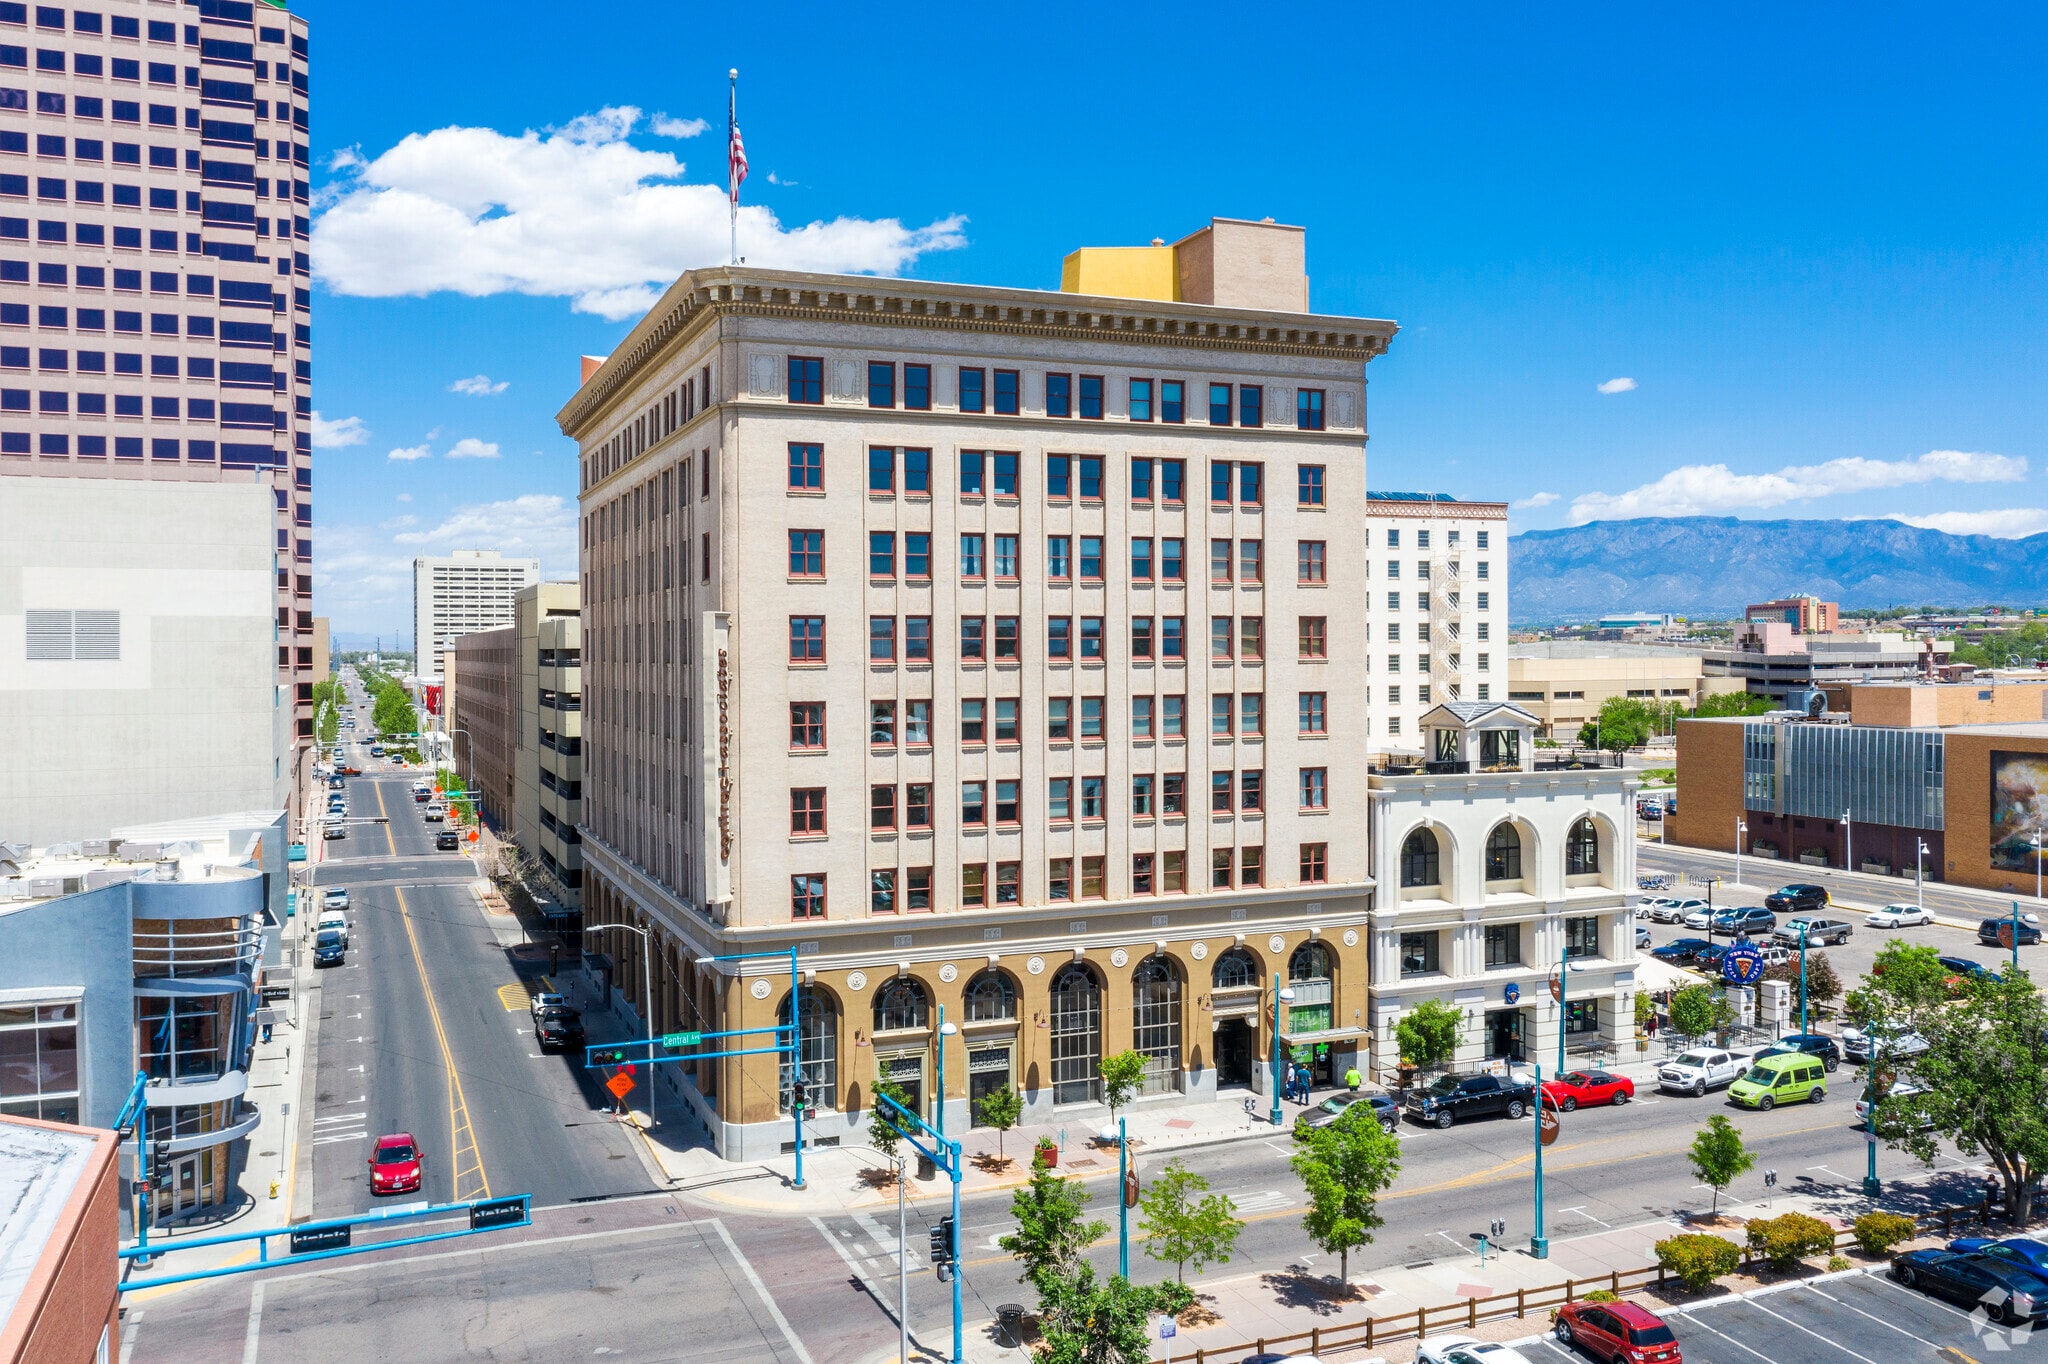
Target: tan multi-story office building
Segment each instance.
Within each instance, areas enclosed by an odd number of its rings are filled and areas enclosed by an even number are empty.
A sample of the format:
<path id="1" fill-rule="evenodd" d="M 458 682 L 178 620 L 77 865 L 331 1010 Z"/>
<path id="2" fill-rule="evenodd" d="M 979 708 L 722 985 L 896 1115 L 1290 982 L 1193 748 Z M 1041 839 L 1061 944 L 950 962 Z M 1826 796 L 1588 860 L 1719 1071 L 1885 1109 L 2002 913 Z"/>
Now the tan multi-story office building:
<path id="1" fill-rule="evenodd" d="M 513 760 L 515 796 L 514 835 L 521 848 L 529 852 L 560 906 L 573 912 L 581 903 L 582 717 L 580 586 L 575 582 L 543 582 L 520 592 L 514 603 L 519 675 Z"/>
<path id="2" fill-rule="evenodd" d="M 1367 588 L 1363 615 L 1371 673 L 1371 748 L 1376 755 L 1423 755 L 1423 717 L 1439 704 L 1460 701 L 1484 702 L 1505 700 L 1508 566 L 1506 503 L 1460 500 L 1448 494 L 1368 491 L 1365 506 Z"/>
<path id="3" fill-rule="evenodd" d="M 1367 1010 L 1366 649 L 1355 603 L 1366 583 L 1363 366 L 1387 347 L 1393 323 L 1302 313 L 1299 270 L 1277 283 L 1256 223 L 1181 243 L 1156 297 L 1118 297 L 728 268 L 683 276 L 559 414 L 580 449 L 587 732 L 584 923 L 642 928 L 653 937 L 654 1020 L 662 1030 L 768 1028 L 791 1013 L 790 957 L 696 965 L 711 955 L 795 952 L 813 1136 L 852 1139 L 883 1077 L 929 1114 L 943 1058 L 949 1131 L 968 1126 L 972 1099 L 1011 1083 L 1036 1117 L 1096 1100 L 1098 1059 L 1131 1047 L 1147 1056 L 1149 1094 L 1212 1095 L 1219 1085 L 1262 1083 L 1278 980 L 1281 1035 L 1335 1073 L 1363 1054 Z M 789 1073 L 771 1056 L 657 1067 L 732 1158 L 788 1143 Z M 598 932 L 588 944 L 616 956 L 615 985 L 638 997 L 640 939 Z"/>
<path id="4" fill-rule="evenodd" d="M 1587 641 L 1536 641 L 1515 645 L 1508 659 L 1508 698 L 1538 719 L 1538 736 L 1565 744 L 1575 743 L 1582 727 L 1596 719 L 1605 701 L 1617 697 L 1640 700 L 1651 705 L 1675 705 L 1690 711 L 1708 696 L 1744 689 L 1739 679 L 1706 676 L 1703 651 L 1661 645 Z"/>
<path id="5" fill-rule="evenodd" d="M 515 807 L 514 751 L 517 735 L 517 700 L 521 673 L 517 629 L 511 627 L 465 634 L 454 640 L 450 654 L 460 687 L 444 693 L 454 765 L 459 776 L 473 783 L 484 816 L 499 826 L 510 825 Z"/>

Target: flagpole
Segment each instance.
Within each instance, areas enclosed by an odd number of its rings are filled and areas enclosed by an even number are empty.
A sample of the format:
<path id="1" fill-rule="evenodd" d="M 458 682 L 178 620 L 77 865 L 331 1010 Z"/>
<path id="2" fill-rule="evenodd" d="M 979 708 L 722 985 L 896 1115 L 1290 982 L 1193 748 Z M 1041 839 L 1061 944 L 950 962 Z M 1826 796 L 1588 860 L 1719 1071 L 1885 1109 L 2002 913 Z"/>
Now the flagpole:
<path id="1" fill-rule="evenodd" d="M 730 233 L 729 264 L 737 265 L 736 229 L 738 185 L 732 182 L 729 195 L 729 213 Z M 728 140 L 729 154 L 733 136 L 737 129 L 736 114 L 736 92 L 737 70 L 733 67 L 729 72 L 729 136 Z M 729 181 L 731 176 L 731 168 L 729 164 Z"/>

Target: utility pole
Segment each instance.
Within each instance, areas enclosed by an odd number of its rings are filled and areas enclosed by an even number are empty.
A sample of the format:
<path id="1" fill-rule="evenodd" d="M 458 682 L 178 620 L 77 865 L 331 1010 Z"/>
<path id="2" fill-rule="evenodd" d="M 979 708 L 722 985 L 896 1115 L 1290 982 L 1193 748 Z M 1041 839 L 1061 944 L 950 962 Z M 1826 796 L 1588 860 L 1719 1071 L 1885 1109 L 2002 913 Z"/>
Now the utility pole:
<path id="1" fill-rule="evenodd" d="M 907 1211 L 905 1197 L 905 1188 L 907 1181 L 906 1158 L 899 1153 L 896 1158 L 896 1178 L 899 1194 L 899 1309 L 899 1360 L 904 1364 L 909 1364 L 910 1356 L 908 1347 L 907 1262 Z"/>

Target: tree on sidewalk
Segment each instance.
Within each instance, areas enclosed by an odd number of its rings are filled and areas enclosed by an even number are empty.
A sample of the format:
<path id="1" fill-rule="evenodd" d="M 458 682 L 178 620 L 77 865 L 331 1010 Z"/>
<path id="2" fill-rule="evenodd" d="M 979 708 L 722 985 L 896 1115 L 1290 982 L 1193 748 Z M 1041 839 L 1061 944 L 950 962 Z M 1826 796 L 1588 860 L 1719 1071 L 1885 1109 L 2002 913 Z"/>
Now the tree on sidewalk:
<path id="1" fill-rule="evenodd" d="M 909 1107 L 909 1095 L 901 1086 L 888 1079 L 877 1079 L 872 1092 L 875 1101 L 872 1106 L 868 1132 L 870 1144 L 892 1162 L 896 1159 L 897 1148 L 901 1138 L 898 1128 L 890 1120 L 901 1121 L 900 1115 L 886 1109 L 880 1101 L 884 1096 L 903 1106 Z"/>
<path id="2" fill-rule="evenodd" d="M 1929 1048 L 1891 1064 L 1910 1075 L 1918 1092 L 1880 1095 L 1876 1124 L 1879 1137 L 1932 1166 L 1940 1140 L 1948 1140 L 1963 1157 L 1984 1157 L 1999 1174 L 2008 1215 L 2021 1226 L 2032 1217 L 2035 1183 L 2048 1168 L 2048 1009 L 2026 971 L 2008 971 L 2000 981 L 1978 983 L 1961 1001 L 1925 1016 L 1918 1026 Z"/>
<path id="3" fill-rule="evenodd" d="M 1143 1364 L 1152 1357 L 1147 1318 L 1154 1311 L 1174 1313 L 1191 1296 L 1176 1284 L 1139 1286 L 1118 1275 L 1099 1280 L 1092 1265 L 1083 1262 L 1071 1273 L 1057 1276 L 1040 1291 L 1039 1324 L 1044 1343 L 1035 1358 L 1038 1364 Z"/>
<path id="4" fill-rule="evenodd" d="M 1680 990 L 1672 997 L 1668 1010 L 1671 1027 L 1682 1036 L 1689 1038 L 1703 1036 L 1713 1028 L 1716 1016 L 1715 992 L 1706 985 L 1693 985 Z"/>
<path id="5" fill-rule="evenodd" d="M 1707 1126 L 1697 1133 L 1689 1153 L 1690 1165 L 1697 1180 L 1713 1189 L 1712 1215 L 1718 1216 L 1718 1197 L 1735 1178 L 1753 1168 L 1756 1158 L 1746 1150 L 1741 1134 L 1724 1115 L 1715 1114 L 1709 1120 Z"/>
<path id="6" fill-rule="evenodd" d="M 1140 1233 L 1145 1239 L 1144 1251 L 1151 1258 L 1176 1265 L 1176 1282 L 1184 1281 L 1185 1270 L 1191 1262 L 1198 1276 L 1207 1265 L 1227 1263 L 1233 1256 L 1236 1241 L 1245 1224 L 1235 1216 L 1235 1203 L 1224 1194 L 1206 1194 L 1211 1185 L 1179 1159 L 1169 1162 L 1140 1195 Z"/>
<path id="7" fill-rule="evenodd" d="M 1378 1195 L 1392 1183 L 1400 1168 L 1398 1139 L 1384 1130 L 1370 1104 L 1355 1103 L 1333 1122 L 1316 1128 L 1299 1123 L 1292 1132 L 1296 1150 L 1289 1163 L 1303 1182 L 1310 1203 L 1302 1225 L 1321 1250 L 1340 1256 L 1340 1277 L 1348 1282 L 1348 1250 L 1370 1243 L 1373 1231 L 1385 1224 L 1376 1207 Z"/>
<path id="8" fill-rule="evenodd" d="M 1098 1071 L 1103 1087 L 1104 1100 L 1110 1109 L 1112 1126 L 1116 1122 L 1118 1110 L 1134 1096 L 1142 1084 L 1147 1060 L 1143 1053 L 1129 1049 L 1100 1059 Z"/>
<path id="9" fill-rule="evenodd" d="M 1455 1056 L 1464 1016 L 1457 1007 L 1436 999 L 1424 999 L 1395 1024 L 1395 1034 L 1401 1057 L 1427 1072 L 1448 1064 Z"/>
<path id="10" fill-rule="evenodd" d="M 1110 1229 L 1105 1221 L 1086 1219 L 1083 1210 L 1091 1196 L 1078 1180 L 1065 1179 L 1043 1163 L 1034 1161 L 1031 1182 L 1013 1192 L 1012 1213 L 1018 1223 L 1016 1231 L 999 1239 L 997 1245 L 1024 1266 L 1019 1280 L 1032 1283 L 1044 1296 L 1083 1264 L 1087 1246 Z"/>
<path id="11" fill-rule="evenodd" d="M 1007 1158 L 1003 1151 L 1004 1134 L 1021 1120 L 1023 1109 L 1023 1099 L 1011 1085 L 1005 1085 L 981 1098 L 976 1110 L 979 1122 L 997 1131 L 1000 1159 L 1007 1165 Z"/>

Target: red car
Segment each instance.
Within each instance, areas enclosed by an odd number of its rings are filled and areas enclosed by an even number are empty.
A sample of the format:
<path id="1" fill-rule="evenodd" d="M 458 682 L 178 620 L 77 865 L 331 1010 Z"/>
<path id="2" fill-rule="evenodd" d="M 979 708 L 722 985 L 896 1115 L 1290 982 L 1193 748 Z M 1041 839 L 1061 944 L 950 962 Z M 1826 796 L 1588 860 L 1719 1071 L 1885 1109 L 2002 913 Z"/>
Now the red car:
<path id="1" fill-rule="evenodd" d="M 1567 1113 L 1581 1106 L 1604 1104 L 1622 1105 L 1634 1097 L 1634 1082 L 1626 1077 L 1602 1071 L 1572 1071 L 1552 1080 L 1544 1081 L 1542 1087 L 1545 1097 Z"/>
<path id="2" fill-rule="evenodd" d="M 1654 1314 L 1630 1302 L 1578 1302 L 1558 1309 L 1553 1332 L 1560 1344 L 1575 1346 L 1602 1364 L 1682 1364 L 1681 1349 L 1671 1329 Z"/>
<path id="3" fill-rule="evenodd" d="M 419 1191 L 422 1186 L 422 1154 L 413 1136 L 408 1133 L 397 1133 L 380 1137 L 368 1162 L 372 1180 L 372 1192 L 377 1195 Z"/>

